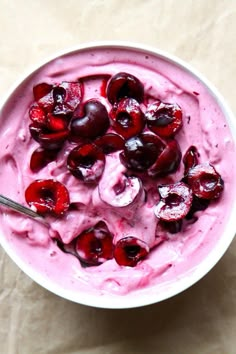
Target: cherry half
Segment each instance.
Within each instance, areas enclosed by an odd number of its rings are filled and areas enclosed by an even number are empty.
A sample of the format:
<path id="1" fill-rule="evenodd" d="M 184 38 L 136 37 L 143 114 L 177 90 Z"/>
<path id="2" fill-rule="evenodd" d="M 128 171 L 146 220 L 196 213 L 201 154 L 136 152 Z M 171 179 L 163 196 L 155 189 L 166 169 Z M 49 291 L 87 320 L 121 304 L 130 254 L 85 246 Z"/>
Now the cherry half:
<path id="1" fill-rule="evenodd" d="M 136 171 L 144 171 L 151 167 L 154 164 L 158 157 L 164 149 L 165 145 L 159 137 L 153 134 L 147 133 L 143 133 L 137 136 L 128 139 L 125 143 L 124 150 L 120 155 L 121 162 L 129 169 Z"/>
<path id="2" fill-rule="evenodd" d="M 64 143 L 68 137 L 69 135 L 69 130 L 67 129 L 59 131 L 53 131 L 49 129 L 48 128 L 36 123 L 33 123 L 29 125 L 29 127 L 30 133 L 34 140 L 36 140 L 41 146 L 42 147 L 46 149 L 52 150 L 61 148 Z"/>
<path id="3" fill-rule="evenodd" d="M 47 165 L 51 162 L 55 160 L 57 156 L 58 152 L 58 150 L 48 150 L 41 147 L 39 147 L 32 153 L 30 161 L 30 168 L 33 172 L 37 172 Z"/>
<path id="4" fill-rule="evenodd" d="M 132 267 L 136 266 L 138 262 L 147 256 L 149 252 L 149 248 L 147 244 L 143 241 L 137 238 L 132 236 L 128 236 L 128 237 L 123 238 L 118 241 L 115 246 L 114 253 L 114 257 L 117 263 L 122 266 L 127 266 Z"/>
<path id="5" fill-rule="evenodd" d="M 184 218 L 188 213 L 191 207 L 193 198 L 192 192 L 188 185 L 187 185 L 182 182 L 178 182 L 174 184 L 172 184 L 159 186 L 158 189 L 161 199 L 159 203 L 155 206 L 154 212 L 157 218 L 163 221 L 170 222 L 177 221 Z"/>
<path id="6" fill-rule="evenodd" d="M 69 194 L 67 188 L 61 183 L 52 179 L 48 179 L 46 180 L 37 180 L 31 183 L 28 187 L 25 192 L 25 198 L 30 207 L 33 207 L 40 214 L 46 214 L 48 213 L 57 216 L 64 214 L 68 210 L 70 202 L 69 198 Z"/>
<path id="7" fill-rule="evenodd" d="M 180 147 L 176 140 L 172 139 L 167 142 L 165 147 L 158 156 L 155 163 L 149 168 L 147 172 L 150 177 L 157 177 L 166 175 L 175 172 L 178 168 L 180 164 L 182 155 L 181 152 Z"/>
<path id="8" fill-rule="evenodd" d="M 101 221 L 91 228 L 84 231 L 77 237 L 75 245 L 75 250 L 78 257 L 81 261 L 88 265 L 98 265 L 108 260 L 113 258 L 113 236 L 103 221 Z"/>
<path id="9" fill-rule="evenodd" d="M 87 183 L 97 183 L 103 173 L 105 165 L 105 156 L 101 150 L 94 144 L 89 143 L 87 144 L 83 144 L 75 148 L 69 153 L 67 161 L 67 166 L 70 172 L 77 178 Z"/>
<path id="10" fill-rule="evenodd" d="M 144 114 L 141 110 L 139 103 L 133 98 L 127 98 L 121 100 L 118 104 L 113 106 L 112 110 L 110 112 L 110 116 L 112 120 L 112 126 L 115 131 L 126 139 L 141 133 L 144 128 L 145 124 Z"/>
<path id="11" fill-rule="evenodd" d="M 147 110 L 145 115 L 149 129 L 158 135 L 165 138 L 173 137 L 180 129 L 182 125 L 182 111 L 180 107 L 176 104 L 164 103 L 160 101 L 156 101 L 148 106 Z"/>
<path id="12" fill-rule="evenodd" d="M 113 76 L 112 77 L 108 83 L 107 90 L 107 95 L 108 101 L 112 104 L 113 104 L 119 101 L 124 98 L 132 98 L 136 100 L 141 103 L 143 101 L 144 97 L 144 89 L 143 85 L 138 78 L 128 73 L 123 72 L 119 72 Z"/>
<path id="13" fill-rule="evenodd" d="M 220 175 L 211 164 L 203 163 L 204 164 L 199 164 L 190 169 L 189 170 L 187 175 L 186 180 L 193 192 L 193 194 L 199 198 L 208 199 L 210 200 L 219 198 L 222 192 L 224 187 L 224 183 Z"/>
<path id="14" fill-rule="evenodd" d="M 94 142 L 103 152 L 106 155 L 123 149 L 125 144 L 124 139 L 120 136 L 114 133 L 109 133 L 97 138 Z"/>

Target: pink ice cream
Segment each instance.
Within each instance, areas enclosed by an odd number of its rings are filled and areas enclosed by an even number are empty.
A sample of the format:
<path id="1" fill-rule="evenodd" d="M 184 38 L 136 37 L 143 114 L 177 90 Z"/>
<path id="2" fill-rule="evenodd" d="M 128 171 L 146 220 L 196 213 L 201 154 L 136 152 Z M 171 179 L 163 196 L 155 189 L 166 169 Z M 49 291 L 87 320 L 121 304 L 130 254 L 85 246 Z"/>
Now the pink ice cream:
<path id="1" fill-rule="evenodd" d="M 55 179 L 64 184 L 70 193 L 70 200 L 77 205 L 77 209 L 67 213 L 61 219 L 50 218 L 50 229 L 38 223 L 3 208 L 0 216 L 2 232 L 10 245 L 26 264 L 35 269 L 43 276 L 60 287 L 75 291 L 81 291 L 99 294 L 126 294 L 144 287 L 152 287 L 171 281 L 177 277 L 182 277 L 191 272 L 212 249 L 219 240 L 231 210 L 235 193 L 235 188 L 232 182 L 236 178 L 235 155 L 235 146 L 226 120 L 217 103 L 202 83 L 185 70 L 163 59 L 140 52 L 121 49 L 93 49 L 69 54 L 52 61 L 40 68 L 21 84 L 4 106 L 1 112 L 1 124 L 0 133 L 1 145 L 0 160 L 2 168 L 0 174 L 0 193 L 26 205 L 24 193 L 29 184 L 36 179 Z M 66 167 L 66 160 L 72 146 L 67 143 L 56 159 L 37 173 L 33 173 L 28 166 L 32 153 L 38 145 L 31 137 L 28 129 L 29 121 L 28 110 L 33 100 L 32 87 L 41 82 L 56 83 L 63 81 L 75 81 L 80 78 L 97 75 L 97 79 L 85 79 L 84 99 L 97 98 L 110 110 L 111 106 L 105 98 L 100 95 L 103 75 L 113 75 L 119 72 L 128 72 L 139 78 L 148 94 L 165 102 L 178 104 L 183 110 L 183 127 L 176 137 L 183 153 L 191 145 L 197 146 L 201 161 L 212 163 L 225 181 L 224 191 L 220 200 L 213 202 L 204 212 L 198 212 L 198 221 L 185 227 L 183 231 L 173 235 L 167 233 L 163 235 L 158 233 L 158 221 L 152 209 L 159 199 L 156 184 L 177 182 L 183 174 L 183 163 L 177 172 L 163 179 L 158 179 L 147 184 L 147 202 L 141 194 L 140 200 L 132 206 L 114 208 L 105 201 L 109 196 L 109 190 L 123 174 L 125 167 L 120 163 L 119 152 L 107 155 L 105 169 L 98 185 L 94 187 L 88 186 L 71 175 Z M 146 242 L 152 250 L 149 255 L 134 268 L 119 266 L 113 258 L 100 265 L 86 268 L 82 267 L 78 259 L 61 251 L 52 239 L 58 233 L 65 244 L 69 243 L 84 230 L 94 225 L 101 220 L 105 221 L 113 234 L 115 243 L 121 238 L 132 235 Z M 99 189 L 104 193 L 102 199 Z"/>

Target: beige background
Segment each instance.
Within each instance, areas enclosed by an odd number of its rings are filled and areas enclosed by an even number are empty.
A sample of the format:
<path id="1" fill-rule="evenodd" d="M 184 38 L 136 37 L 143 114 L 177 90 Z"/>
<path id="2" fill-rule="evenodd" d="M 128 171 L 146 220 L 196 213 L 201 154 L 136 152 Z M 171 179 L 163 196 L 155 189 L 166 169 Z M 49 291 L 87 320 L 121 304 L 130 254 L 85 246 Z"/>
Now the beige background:
<path id="1" fill-rule="evenodd" d="M 236 354 L 236 241 L 214 269 L 196 285 L 178 296 L 162 303 L 143 308 L 119 311 L 96 309 L 78 305 L 61 299 L 41 288 L 20 271 L 1 249 L 0 256 L 0 354 L 86 354 L 155 354 Z M 236 0 L 88 0 L 0 0 L 0 97 L 25 70 L 56 51 L 88 41 L 116 39 L 137 41 L 155 46 L 168 51 L 186 60 L 209 78 L 219 88 L 236 114 L 235 86 L 236 70 Z"/>

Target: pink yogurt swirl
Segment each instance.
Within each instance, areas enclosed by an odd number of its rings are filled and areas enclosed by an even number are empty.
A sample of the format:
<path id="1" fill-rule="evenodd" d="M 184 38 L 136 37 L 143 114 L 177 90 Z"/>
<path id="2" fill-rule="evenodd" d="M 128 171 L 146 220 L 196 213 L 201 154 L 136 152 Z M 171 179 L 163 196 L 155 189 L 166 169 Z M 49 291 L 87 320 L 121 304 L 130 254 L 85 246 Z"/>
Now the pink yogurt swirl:
<path id="1" fill-rule="evenodd" d="M 50 229 L 14 213 L 4 210 L 0 216 L 2 229 L 7 240 L 18 255 L 31 267 L 46 278 L 63 288 L 99 294 L 126 294 L 144 287 L 150 287 L 171 281 L 177 277 L 182 277 L 191 272 L 211 250 L 218 241 L 228 217 L 233 202 L 235 191 L 230 188 L 235 177 L 235 146 L 228 125 L 217 103 L 205 87 L 192 75 L 168 61 L 133 50 L 100 48 L 72 53 L 51 61 L 36 71 L 22 83 L 9 99 L 2 110 L 0 132 L 1 144 L 0 161 L 2 166 L 0 176 L 0 192 L 25 205 L 24 192 L 28 185 L 36 179 L 55 179 L 63 183 L 69 191 L 71 202 L 77 204 L 77 209 L 69 212 L 64 217 L 50 220 Z M 149 195 L 145 204 L 143 196 L 133 207 L 113 208 L 100 199 L 99 186 L 91 187 L 77 180 L 66 168 L 66 159 L 72 147 L 67 143 L 56 160 L 50 163 L 37 173 L 33 173 L 28 166 L 32 153 L 38 145 L 30 136 L 28 126 L 29 122 L 28 111 L 33 100 L 32 87 L 40 82 L 55 83 L 63 81 L 76 81 L 79 77 L 98 76 L 97 80 L 87 78 L 84 99 L 97 98 L 110 110 L 110 105 L 106 99 L 100 96 L 101 82 L 101 75 L 113 75 L 119 72 L 129 72 L 140 79 L 149 95 L 170 103 L 176 103 L 183 109 L 183 127 L 176 137 L 184 153 L 191 144 L 197 146 L 201 161 L 212 163 L 224 179 L 225 189 L 220 201 L 214 203 L 206 210 L 198 213 L 198 221 L 185 227 L 183 231 L 174 235 L 168 234 L 158 234 L 158 223 L 153 211 L 153 207 L 159 199 L 156 184 L 178 181 L 183 174 L 183 163 L 177 172 L 165 179 L 151 180 L 145 185 Z M 144 241 L 153 249 L 148 257 L 133 268 L 119 266 L 113 258 L 98 266 L 83 268 L 75 257 L 62 252 L 52 239 L 58 233 L 65 244 L 70 242 L 80 233 L 100 221 L 104 220 L 114 235 L 114 242 L 124 237 L 132 235 Z M 105 170 L 99 183 L 103 190 L 107 184 L 115 182 L 123 175 L 125 168 L 120 162 L 118 152 L 106 156 Z"/>

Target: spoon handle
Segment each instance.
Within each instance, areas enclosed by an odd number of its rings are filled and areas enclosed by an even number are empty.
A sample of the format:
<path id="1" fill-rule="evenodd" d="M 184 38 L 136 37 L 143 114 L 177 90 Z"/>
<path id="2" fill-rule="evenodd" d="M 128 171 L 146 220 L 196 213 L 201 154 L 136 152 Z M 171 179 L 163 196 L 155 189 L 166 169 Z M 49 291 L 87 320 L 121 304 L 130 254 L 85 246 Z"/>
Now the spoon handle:
<path id="1" fill-rule="evenodd" d="M 41 216 L 29 208 L 26 207 L 0 194 L 0 204 L 1 204 L 14 210 L 22 214 L 29 216 L 29 217 L 38 221 L 41 223 L 42 223 L 48 227 L 49 225 L 45 219 Z"/>

